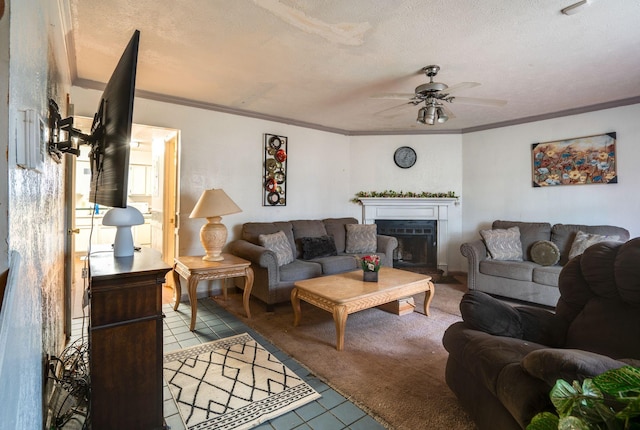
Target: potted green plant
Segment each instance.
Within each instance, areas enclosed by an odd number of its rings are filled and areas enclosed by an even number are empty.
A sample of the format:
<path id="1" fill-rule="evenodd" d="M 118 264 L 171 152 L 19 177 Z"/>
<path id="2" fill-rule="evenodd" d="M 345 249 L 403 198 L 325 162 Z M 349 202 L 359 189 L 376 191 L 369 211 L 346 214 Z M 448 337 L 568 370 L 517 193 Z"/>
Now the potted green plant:
<path id="1" fill-rule="evenodd" d="M 561 379 L 557 381 L 550 393 L 551 400 L 557 412 L 557 415 L 550 412 L 542 412 L 533 417 L 531 423 L 527 426 L 527 430 L 563 430 L 568 429 L 581 430 L 585 429 L 622 430 L 640 430 L 640 368 L 626 366 L 621 368 L 608 371 L 593 378 L 586 378 L 581 385 L 577 380 L 571 384 Z"/>

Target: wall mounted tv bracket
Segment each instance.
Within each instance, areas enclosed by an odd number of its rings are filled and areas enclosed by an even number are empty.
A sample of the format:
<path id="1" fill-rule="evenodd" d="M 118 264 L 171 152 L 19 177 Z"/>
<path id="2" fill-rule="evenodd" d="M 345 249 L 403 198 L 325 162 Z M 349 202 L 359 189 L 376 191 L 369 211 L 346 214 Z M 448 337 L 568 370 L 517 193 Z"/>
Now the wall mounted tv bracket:
<path id="1" fill-rule="evenodd" d="M 53 99 L 49 99 L 49 136 L 48 151 L 50 155 L 56 162 L 60 163 L 63 153 L 69 153 L 76 156 L 80 155 L 79 144 L 86 144 L 92 146 L 92 151 L 97 160 L 100 158 L 101 148 L 96 148 L 97 144 L 101 139 L 104 127 L 102 119 L 103 109 L 103 103 L 101 103 L 100 111 L 97 113 L 93 123 L 91 135 L 82 133 L 80 130 L 73 128 L 73 117 L 62 118 L 59 112 L 59 107 Z"/>

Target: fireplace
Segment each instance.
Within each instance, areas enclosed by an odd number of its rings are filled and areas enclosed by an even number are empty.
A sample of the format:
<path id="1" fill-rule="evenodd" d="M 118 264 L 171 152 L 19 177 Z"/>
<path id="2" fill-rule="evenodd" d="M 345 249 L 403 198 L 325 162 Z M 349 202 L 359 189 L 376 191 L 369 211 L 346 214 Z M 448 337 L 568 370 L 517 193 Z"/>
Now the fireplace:
<path id="1" fill-rule="evenodd" d="M 449 224 L 449 210 L 452 205 L 460 205 L 459 198 L 394 198 L 372 197 L 370 198 L 360 198 L 362 205 L 362 224 L 378 224 L 382 221 L 396 221 L 400 220 L 418 222 L 429 221 L 433 222 L 432 238 L 425 242 L 431 246 L 411 251 L 412 260 L 416 258 L 415 254 L 425 253 L 429 265 L 434 264 L 444 275 L 448 274 Z M 403 262 L 407 259 L 406 248 L 408 244 L 404 244 L 401 250 L 403 254 L 401 255 Z M 413 250 L 414 246 L 411 238 L 407 238 L 410 246 Z"/>
<path id="2" fill-rule="evenodd" d="M 393 236 L 398 240 L 398 247 L 394 250 L 393 259 L 393 266 L 397 268 L 405 269 L 414 271 L 425 272 L 437 270 L 437 220 L 376 220 L 377 229 L 377 233 L 382 235 Z"/>

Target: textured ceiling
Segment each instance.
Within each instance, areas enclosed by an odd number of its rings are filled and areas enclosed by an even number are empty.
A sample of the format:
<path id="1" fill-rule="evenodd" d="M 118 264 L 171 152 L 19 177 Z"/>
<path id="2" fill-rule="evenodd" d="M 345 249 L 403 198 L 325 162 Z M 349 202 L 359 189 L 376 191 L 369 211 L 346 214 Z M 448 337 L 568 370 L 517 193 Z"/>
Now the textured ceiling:
<path id="1" fill-rule="evenodd" d="M 98 88 L 107 81 L 135 28 L 141 31 L 137 84 L 140 96 L 274 119 L 350 134 L 375 133 L 461 132 L 564 112 L 640 101 L 640 0 L 592 0 L 575 15 L 563 15 L 560 10 L 578 0 L 222 0 L 68 0 L 71 62 L 75 85 Z M 436 80 L 450 86 L 468 80 L 482 85 L 458 92 L 458 96 L 507 100 L 503 108 L 451 103 L 447 105 L 455 116 L 445 123 L 432 126 L 415 123 L 418 107 L 398 101 L 370 97 L 382 93 L 412 93 L 415 87 L 429 80 L 419 70 L 430 63 L 442 66 Z"/>

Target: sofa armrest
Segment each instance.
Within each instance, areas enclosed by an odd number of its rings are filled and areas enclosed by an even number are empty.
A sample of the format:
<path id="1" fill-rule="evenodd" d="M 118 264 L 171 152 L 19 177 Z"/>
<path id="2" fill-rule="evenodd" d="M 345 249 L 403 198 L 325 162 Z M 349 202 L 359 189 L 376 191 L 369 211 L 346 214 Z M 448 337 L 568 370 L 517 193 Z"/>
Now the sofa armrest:
<path id="1" fill-rule="evenodd" d="M 564 344 L 567 325 L 565 321 L 554 313 L 548 310 L 521 306 L 513 306 L 497 299 L 486 293 L 477 290 L 473 290 L 464 294 L 459 305 L 463 321 L 469 328 L 497 336 L 503 336 L 517 338 L 552 347 L 560 347 Z"/>
<path id="2" fill-rule="evenodd" d="M 479 263 L 487 258 L 487 249 L 484 242 L 480 239 L 471 242 L 463 243 L 460 248 L 461 254 L 468 259 L 468 271 L 467 275 L 468 281 L 468 287 L 470 291 L 476 289 L 477 275 L 479 272 Z"/>
<path id="3" fill-rule="evenodd" d="M 571 383 L 575 380 L 582 382 L 586 378 L 591 378 L 609 370 L 621 368 L 627 365 L 625 362 L 616 360 L 610 357 L 587 351 L 574 349 L 541 349 L 528 353 L 521 362 L 521 366 L 527 373 L 536 378 L 545 381 L 549 386 L 553 386 L 559 378 Z"/>
<path id="4" fill-rule="evenodd" d="M 276 255 L 271 251 L 263 247 L 242 239 L 231 241 L 228 245 L 228 251 L 234 255 L 247 260 L 258 266 L 277 273 L 278 268 Z"/>
<path id="5" fill-rule="evenodd" d="M 388 267 L 393 267 L 393 251 L 398 247 L 398 242 L 395 237 L 382 235 L 377 235 L 377 252 L 384 253 L 384 258 L 380 265 Z"/>

